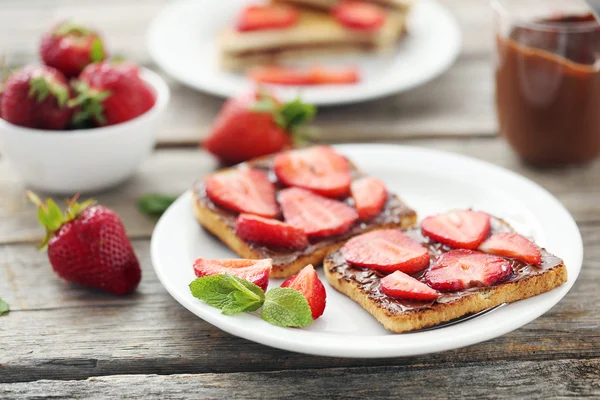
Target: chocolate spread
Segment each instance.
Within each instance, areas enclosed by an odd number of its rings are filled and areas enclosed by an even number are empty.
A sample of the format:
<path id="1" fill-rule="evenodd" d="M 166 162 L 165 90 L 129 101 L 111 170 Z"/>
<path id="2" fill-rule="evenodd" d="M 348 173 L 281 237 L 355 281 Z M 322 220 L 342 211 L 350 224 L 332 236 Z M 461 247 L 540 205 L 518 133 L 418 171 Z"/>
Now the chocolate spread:
<path id="1" fill-rule="evenodd" d="M 507 36 L 497 35 L 496 102 L 501 133 L 524 160 L 536 165 L 550 165 L 586 162 L 600 155 L 600 26 L 591 15 L 572 16 L 540 21 L 527 25 L 514 28 Z"/>
<path id="2" fill-rule="evenodd" d="M 488 288 L 476 287 L 454 292 L 441 292 L 439 297 L 432 301 L 414 301 L 403 299 L 395 299 L 383 293 L 380 288 L 380 281 L 385 275 L 375 270 L 351 266 L 347 264 L 339 249 L 326 257 L 326 263 L 331 266 L 330 271 L 336 274 L 337 278 L 356 283 L 362 291 L 379 304 L 391 314 L 423 311 L 432 307 L 437 303 L 450 303 L 477 292 L 484 291 Z M 503 283 L 520 281 L 545 272 L 562 264 L 562 260 L 542 249 L 542 261 L 540 265 L 527 264 L 510 258 L 513 274 Z M 437 242 L 430 240 L 422 235 L 420 229 L 415 228 L 405 232 L 409 236 L 426 247 L 430 255 L 431 264 L 442 254 L 452 249 Z M 500 219 L 492 217 L 492 225 L 491 234 L 505 232 L 512 232 L 511 228 Z M 412 276 L 424 282 L 424 275 L 429 267 Z"/>
<path id="3" fill-rule="evenodd" d="M 390 195 L 382 211 L 373 219 L 366 221 L 357 221 L 345 234 L 310 241 L 309 246 L 301 250 L 288 250 L 271 248 L 251 243 L 246 243 L 259 253 L 261 258 L 271 258 L 274 265 L 283 265 L 288 264 L 301 257 L 337 243 L 343 242 L 352 237 L 376 228 L 386 226 L 399 226 L 403 218 L 416 216 L 416 212 L 405 205 L 396 195 Z M 234 229 L 238 213 L 218 206 L 208 198 L 203 180 L 194 184 L 193 189 L 195 198 L 205 207 L 217 214 L 227 226 Z M 267 157 L 238 165 L 232 168 L 256 168 L 266 172 L 278 191 L 284 188 L 278 181 L 272 166 L 272 157 Z M 352 180 L 365 176 L 355 168 L 351 166 Z M 354 206 L 352 198 L 348 197 L 342 200 L 346 205 Z"/>

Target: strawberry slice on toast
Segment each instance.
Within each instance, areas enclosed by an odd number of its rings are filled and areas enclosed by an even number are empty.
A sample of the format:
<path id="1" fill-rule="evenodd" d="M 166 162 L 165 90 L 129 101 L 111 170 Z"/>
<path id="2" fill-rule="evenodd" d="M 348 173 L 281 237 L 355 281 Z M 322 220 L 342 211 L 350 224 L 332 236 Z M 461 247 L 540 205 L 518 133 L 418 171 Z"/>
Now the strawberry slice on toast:
<path id="1" fill-rule="evenodd" d="M 368 220 L 377 216 L 384 207 L 388 197 L 388 193 L 385 185 L 380 179 L 369 177 L 364 177 L 351 182 L 351 194 L 360 220 Z"/>
<path id="2" fill-rule="evenodd" d="M 294 25 L 297 23 L 299 16 L 298 10 L 290 6 L 278 4 L 270 4 L 268 5 L 260 5 L 250 6 L 244 9 L 237 22 L 237 30 L 241 32 L 259 30 L 285 29 Z"/>
<path id="3" fill-rule="evenodd" d="M 395 271 L 395 272 L 382 278 L 380 282 L 382 292 L 391 297 L 412 300 L 433 300 L 438 298 L 439 293 L 422 282 L 400 271 Z"/>
<path id="4" fill-rule="evenodd" d="M 303 230 L 275 219 L 265 218 L 256 215 L 248 214 L 240 214 L 236 221 L 236 234 L 246 241 L 272 247 L 296 250 L 302 249 L 307 247 L 309 243 L 306 235 Z"/>
<path id="5" fill-rule="evenodd" d="M 514 233 L 499 233 L 493 235 L 484 242 L 479 248 L 483 252 L 500 256 L 514 258 L 523 262 L 536 265 L 541 263 L 541 253 L 538 247 L 533 243 L 521 235 Z"/>
<path id="6" fill-rule="evenodd" d="M 442 243 L 452 248 L 475 249 L 483 242 L 488 235 L 491 228 L 489 215 L 485 212 L 466 210 L 456 210 L 425 218 L 421 225 L 422 233 L 435 241 Z"/>

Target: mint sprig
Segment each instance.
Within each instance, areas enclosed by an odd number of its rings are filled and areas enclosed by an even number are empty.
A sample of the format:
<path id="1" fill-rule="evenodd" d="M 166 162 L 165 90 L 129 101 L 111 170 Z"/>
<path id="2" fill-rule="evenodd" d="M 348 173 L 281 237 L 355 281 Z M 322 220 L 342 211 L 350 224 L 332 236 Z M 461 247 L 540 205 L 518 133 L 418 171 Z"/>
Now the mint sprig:
<path id="1" fill-rule="evenodd" d="M 9 313 L 10 309 L 10 308 L 9 304 L 2 299 L 0 297 L 0 316 L 5 314 Z"/>
<path id="2" fill-rule="evenodd" d="M 176 196 L 165 195 L 159 194 L 154 194 L 150 193 L 141 196 L 138 200 L 138 207 L 141 212 L 146 215 L 150 216 L 157 217 L 163 214 L 166 210 L 177 198 Z"/>
<path id="3" fill-rule="evenodd" d="M 224 315 L 234 315 L 244 311 L 249 312 L 255 311 L 262 307 L 261 318 L 274 325 L 285 327 L 306 327 L 313 322 L 311 310 L 305 297 L 298 291 L 288 288 L 273 288 L 266 293 L 258 286 L 229 274 L 221 274 L 198 278 L 190 284 L 190 289 L 193 296 L 214 307 L 221 309 Z"/>

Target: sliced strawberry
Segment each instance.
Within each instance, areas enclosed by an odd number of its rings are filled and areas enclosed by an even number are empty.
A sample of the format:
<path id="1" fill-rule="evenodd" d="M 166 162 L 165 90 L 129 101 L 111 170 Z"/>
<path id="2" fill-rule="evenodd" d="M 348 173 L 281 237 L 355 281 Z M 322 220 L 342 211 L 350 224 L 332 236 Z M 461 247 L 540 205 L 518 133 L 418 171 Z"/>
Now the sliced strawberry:
<path id="1" fill-rule="evenodd" d="M 261 30 L 272 29 L 281 29 L 291 27 L 298 21 L 299 15 L 298 10 L 292 7 L 283 5 L 261 5 L 259 6 L 249 6 L 243 11 L 237 23 L 237 31 L 243 31 Z"/>
<path id="2" fill-rule="evenodd" d="M 309 70 L 309 74 L 311 83 L 316 85 L 321 84 L 351 84 L 359 82 L 360 78 L 358 69 L 354 66 L 335 68 L 319 66 L 314 66 Z"/>
<path id="3" fill-rule="evenodd" d="M 278 208 L 275 196 L 275 187 L 264 172 L 254 169 L 236 169 L 212 175 L 206 180 L 206 190 L 208 198 L 218 205 L 235 211 L 248 213 L 270 218 L 275 217 L 278 213 Z"/>
<path id="4" fill-rule="evenodd" d="M 313 321 L 323 314 L 326 304 L 326 291 L 324 286 L 320 280 L 313 266 L 309 264 L 305 267 L 297 274 L 287 279 L 282 283 L 281 287 L 294 289 L 302 293 L 307 300 L 311 309 Z"/>
<path id="5" fill-rule="evenodd" d="M 349 240 L 343 247 L 341 251 L 347 262 L 353 265 L 375 269 L 389 273 L 399 270 L 403 272 L 411 274 L 421 270 L 429 265 L 430 259 L 427 249 L 408 236 L 398 230 L 392 229 L 386 229 L 369 232 L 355 237 Z"/>
<path id="6" fill-rule="evenodd" d="M 306 69 L 283 66 L 259 66 L 250 70 L 248 75 L 254 82 L 284 85 L 311 85 L 334 84 L 349 84 L 359 82 L 359 74 L 356 67 L 332 68 L 316 66 Z"/>
<path id="7" fill-rule="evenodd" d="M 385 9 L 371 2 L 350 0 L 341 1 L 331 12 L 336 20 L 347 28 L 363 30 L 375 30 L 379 28 L 384 24 L 386 16 Z"/>
<path id="8" fill-rule="evenodd" d="M 360 220 L 367 220 L 373 218 L 379 214 L 384 207 L 387 200 L 388 194 L 385 184 L 381 180 L 370 177 L 365 177 L 354 181 L 351 184 L 351 194 Z"/>
<path id="9" fill-rule="evenodd" d="M 538 247 L 533 243 L 521 235 L 514 233 L 500 233 L 493 235 L 484 242 L 483 242 L 479 248 L 483 252 L 500 256 L 514 258 L 523 262 L 536 265 L 541 263 L 541 253 Z"/>
<path id="10" fill-rule="evenodd" d="M 350 168 L 346 159 L 327 146 L 316 146 L 307 149 L 288 151 L 277 155 L 274 160 L 274 170 L 279 180 L 287 186 L 294 186 L 309 190 L 328 197 L 339 197 L 346 196 L 349 191 L 351 180 Z"/>
<path id="11" fill-rule="evenodd" d="M 236 221 L 236 234 L 247 241 L 271 247 L 277 247 L 289 249 L 302 249 L 307 247 L 309 243 L 306 235 L 303 230 L 294 227 L 286 223 L 274 219 L 270 219 L 250 214 L 240 214 Z"/>
<path id="12" fill-rule="evenodd" d="M 430 287 L 437 290 L 446 291 L 456 291 L 466 289 L 472 287 L 486 287 L 491 286 L 508 278 L 512 273 L 512 269 L 509 261 L 500 257 L 476 251 L 459 249 L 460 250 L 452 250 L 440 256 L 429 270 L 425 274 L 425 278 Z"/>
<path id="13" fill-rule="evenodd" d="M 416 300 L 432 300 L 438 297 L 438 292 L 416 279 L 400 271 L 395 271 L 395 272 L 382 278 L 380 282 L 382 292 L 391 297 L 398 298 Z"/>
<path id="14" fill-rule="evenodd" d="M 295 188 L 287 188 L 280 192 L 279 197 L 285 221 L 289 224 L 304 231 L 309 238 L 320 238 L 343 234 L 347 231 L 357 219 L 358 215 L 354 209 L 341 202 L 317 195 L 306 190 Z"/>
<path id="15" fill-rule="evenodd" d="M 254 260 L 244 259 L 231 259 L 211 260 L 199 258 L 194 262 L 194 271 L 197 277 L 201 277 L 227 273 L 255 284 L 266 291 L 269 281 L 269 277 L 272 266 L 271 259 Z"/>
<path id="16" fill-rule="evenodd" d="M 483 212 L 466 210 L 456 210 L 428 217 L 424 219 L 421 225 L 422 233 L 434 240 L 447 245 L 453 248 L 476 249 L 485 239 L 489 233 L 490 229 L 490 219 L 489 215 Z"/>

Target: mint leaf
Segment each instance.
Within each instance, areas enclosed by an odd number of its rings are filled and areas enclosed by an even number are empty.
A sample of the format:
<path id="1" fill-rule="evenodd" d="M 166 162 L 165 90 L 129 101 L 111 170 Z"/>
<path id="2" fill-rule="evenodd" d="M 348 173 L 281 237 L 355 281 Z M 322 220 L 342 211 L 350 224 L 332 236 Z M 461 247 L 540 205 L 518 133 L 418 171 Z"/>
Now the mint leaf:
<path id="1" fill-rule="evenodd" d="M 224 315 L 234 315 L 243 311 L 254 311 L 260 308 L 263 303 L 265 298 L 263 290 L 258 286 L 229 274 L 219 274 L 195 279 L 189 286 L 193 296 L 203 301 L 209 305 L 221 309 Z"/>
<path id="2" fill-rule="evenodd" d="M 159 216 L 163 214 L 166 210 L 177 198 L 176 196 L 163 195 L 159 194 L 145 194 L 138 199 L 138 207 L 141 212 L 146 215 L 151 216 Z"/>
<path id="3" fill-rule="evenodd" d="M 273 288 L 267 292 L 262 309 L 261 318 L 266 321 L 274 325 L 286 327 L 305 327 L 311 324 L 313 321 L 310 307 L 305 297 L 298 291 L 288 288 Z"/>
<path id="4" fill-rule="evenodd" d="M 5 314 L 9 313 L 10 309 L 9 304 L 0 298 L 0 316 Z"/>
<path id="5" fill-rule="evenodd" d="M 104 60 L 105 56 L 104 51 L 104 47 L 101 39 L 99 38 L 95 38 L 92 43 L 90 49 L 90 58 L 92 62 L 99 62 L 103 60 Z"/>

